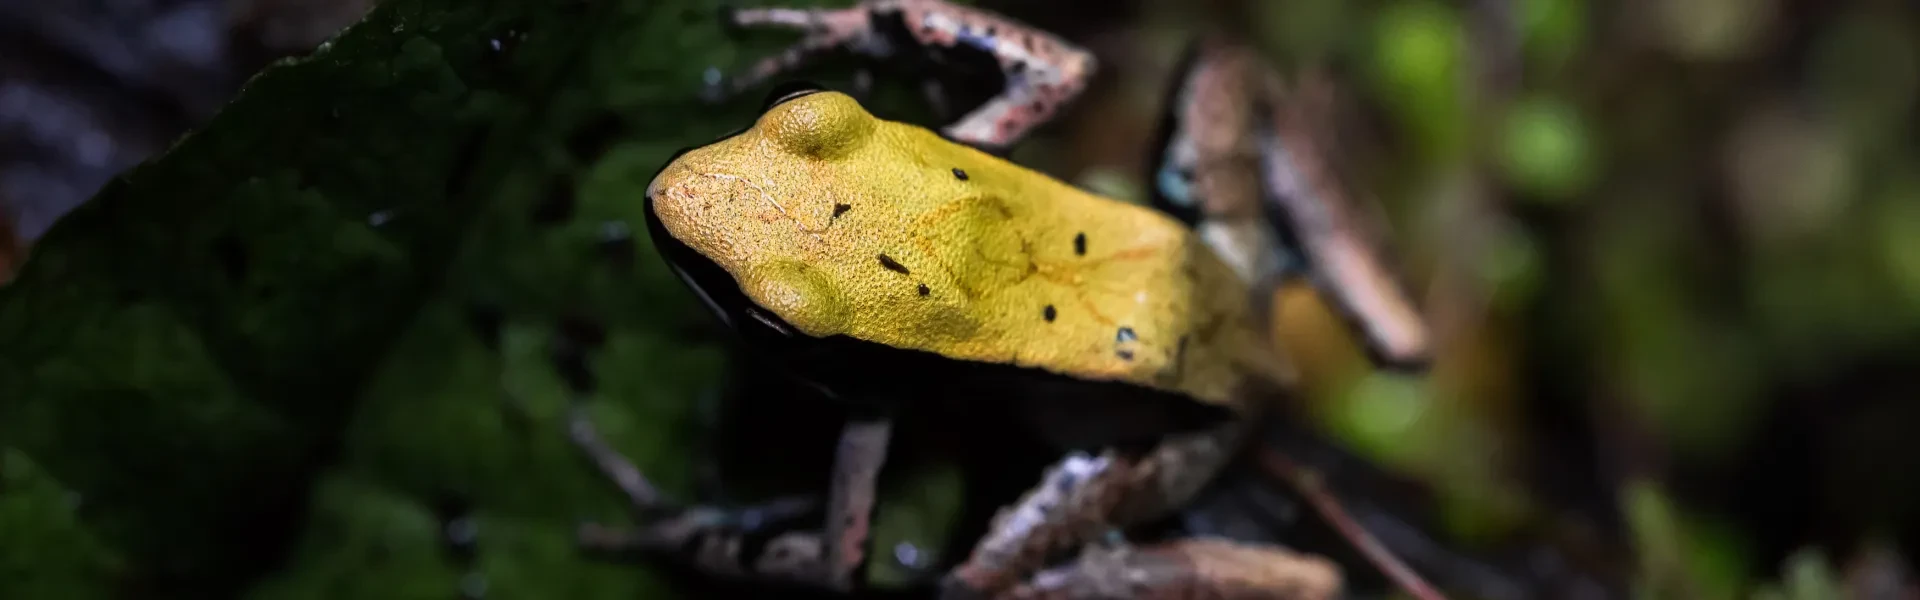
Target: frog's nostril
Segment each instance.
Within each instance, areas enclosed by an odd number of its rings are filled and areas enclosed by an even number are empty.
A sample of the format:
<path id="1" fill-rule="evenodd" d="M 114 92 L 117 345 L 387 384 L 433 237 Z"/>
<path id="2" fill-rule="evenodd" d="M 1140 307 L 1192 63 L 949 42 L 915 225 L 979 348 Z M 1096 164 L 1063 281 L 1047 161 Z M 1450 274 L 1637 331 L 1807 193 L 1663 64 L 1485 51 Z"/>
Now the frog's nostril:
<path id="1" fill-rule="evenodd" d="M 684 187 L 689 177 L 689 170 L 680 160 L 681 156 L 676 156 L 669 164 L 656 174 L 645 189 L 645 196 L 648 201 L 670 200 L 676 188 Z"/>
<path id="2" fill-rule="evenodd" d="M 680 178 L 670 178 L 662 176 L 655 179 L 648 187 L 645 192 L 645 201 L 651 206 L 658 206 L 661 202 L 670 203 L 674 202 L 675 198 L 684 194 L 678 193 L 678 189 L 682 187 Z"/>

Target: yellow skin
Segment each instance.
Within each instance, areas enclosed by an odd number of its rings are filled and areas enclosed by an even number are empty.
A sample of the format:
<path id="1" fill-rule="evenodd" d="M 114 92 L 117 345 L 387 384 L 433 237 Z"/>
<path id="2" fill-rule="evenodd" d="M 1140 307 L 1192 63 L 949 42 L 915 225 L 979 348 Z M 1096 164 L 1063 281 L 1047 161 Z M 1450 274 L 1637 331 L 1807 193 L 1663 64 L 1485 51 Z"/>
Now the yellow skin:
<path id="1" fill-rule="evenodd" d="M 1120 381 L 1184 394 L 1201 402 L 1240 410 L 1242 373 L 1255 371 L 1283 381 L 1288 375 L 1260 340 L 1247 308 L 1248 291 L 1241 279 L 1181 223 L 1152 209 L 1090 194 L 1050 177 L 940 137 L 920 127 L 877 119 L 844 93 L 817 92 L 776 105 L 742 134 L 685 153 L 659 173 L 648 189 L 655 213 L 670 234 L 732 274 L 745 295 L 809 336 L 838 335 L 970 361 L 1007 363 L 1089 380 Z"/>

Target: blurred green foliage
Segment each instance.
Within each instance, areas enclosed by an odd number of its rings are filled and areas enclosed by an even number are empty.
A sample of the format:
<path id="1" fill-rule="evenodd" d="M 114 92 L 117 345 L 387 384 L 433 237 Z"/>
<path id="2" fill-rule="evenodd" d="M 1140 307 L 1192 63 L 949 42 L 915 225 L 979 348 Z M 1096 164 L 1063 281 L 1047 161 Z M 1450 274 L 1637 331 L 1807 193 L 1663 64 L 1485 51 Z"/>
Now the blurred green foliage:
<path id="1" fill-rule="evenodd" d="M 1409 132 L 1414 147 L 1425 160 L 1447 161 L 1459 155 L 1466 143 L 1468 49 L 1466 28 L 1454 10 L 1438 0 L 1408 0 L 1386 4 L 1374 15 L 1370 35 L 1372 92 L 1389 107 L 1398 124 Z"/>
<path id="2" fill-rule="evenodd" d="M 0 544 L 0 581 L 5 581 L 10 597 L 31 598 L 109 598 L 107 583 L 122 566 L 112 548 L 101 543 L 80 520 L 77 511 L 80 499 L 43 471 L 20 451 L 0 447 L 0 524 L 0 532 L 6 532 L 5 544 Z"/>
<path id="3" fill-rule="evenodd" d="M 1524 0 L 1460 3 L 1384 0 L 1343 4 L 1343 17 L 1301 25 L 1263 16 L 1310 14 L 1308 1 L 1268 3 L 1251 11 L 1269 46 L 1350 65 L 1354 102 L 1383 122 L 1350 129 L 1387 140 L 1350 144 L 1344 159 L 1391 214 L 1398 253 L 1442 328 L 1453 328 L 1430 378 L 1414 386 L 1349 366 L 1328 369 L 1315 397 L 1327 424 L 1375 459 L 1435 484 L 1456 534 L 1537 528 L 1542 514 L 1523 509 L 1556 489 L 1529 489 L 1541 469 L 1563 470 L 1567 435 L 1597 453 L 1648 570 L 1648 580 L 1677 579 L 1700 597 L 1736 597 L 1754 589 L 1754 579 L 1786 568 L 1779 529 L 1823 531 L 1825 544 L 1878 530 L 1914 533 L 1920 492 L 1912 461 L 1864 466 L 1914 453 L 1890 431 L 1920 426 L 1919 388 L 1896 374 L 1920 366 L 1920 304 L 1912 291 L 1920 230 L 1915 178 L 1920 13 L 1901 3 L 1798 3 L 1769 0 L 1594 3 L 1577 0 Z M 1586 430 L 1535 429 L 1541 411 L 1587 414 Z M 1310 351 L 1350 353 L 1344 344 L 1307 342 Z M 1829 548 L 1834 560 L 1849 561 L 1855 547 Z M 1754 476 L 1754 464 L 1791 464 Z"/>
<path id="4" fill-rule="evenodd" d="M 1577 110 L 1563 101 L 1552 98 L 1531 98 L 1519 102 L 1508 111 L 1502 135 L 1501 163 L 1512 186 L 1536 197 L 1557 199 L 1576 194 L 1588 185 L 1595 169 L 1587 133 Z"/>
<path id="5" fill-rule="evenodd" d="M 654 172 L 674 150 L 711 139 L 752 119 L 756 98 L 712 108 L 694 98 L 705 67 L 776 49 L 784 39 L 744 42 L 725 38 L 712 3 L 562 2 L 486 5 L 430 0 L 393 0 L 310 56 L 275 66 L 256 78 L 222 115 L 164 155 L 118 179 L 42 241 L 21 277 L 0 298 L 0 436 L 7 444 L 0 501 L 1 598 L 49 597 L 49 590 L 195 597 L 232 594 L 263 598 L 662 597 L 665 585 L 645 567 L 590 559 L 574 549 L 570 535 L 580 519 L 624 522 L 626 503 L 566 442 L 561 421 L 569 402 L 588 402 L 597 426 L 662 486 L 685 499 L 704 432 L 698 409 L 726 360 L 717 338 L 695 324 L 707 318 L 653 254 L 637 200 Z M 952 509 L 937 496 L 958 490 L 936 473 L 883 518 L 883 542 L 939 545 L 939 524 Z M 591 398 L 572 398 L 551 358 L 567 323 L 587 323 L 604 338 L 588 359 L 596 384 Z M 471 556 L 448 541 L 455 521 L 475 532 Z M 290 549 L 271 546 L 287 534 L 300 541 Z"/>

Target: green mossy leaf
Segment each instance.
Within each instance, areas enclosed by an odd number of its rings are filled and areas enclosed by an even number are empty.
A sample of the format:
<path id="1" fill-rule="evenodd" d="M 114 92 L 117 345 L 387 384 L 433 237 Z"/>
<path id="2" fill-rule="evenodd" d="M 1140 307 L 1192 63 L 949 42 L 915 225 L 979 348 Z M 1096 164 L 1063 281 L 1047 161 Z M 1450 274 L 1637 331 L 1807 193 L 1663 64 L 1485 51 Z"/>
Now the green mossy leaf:
<path id="1" fill-rule="evenodd" d="M 40 240 L 33 257 L 0 300 L 0 437 L 85 499 L 85 511 L 64 517 L 40 487 L 0 490 L 0 518 L 44 521 L 42 528 L 0 528 L 0 548 L 59 546 L 6 564 L 41 573 L 23 585 L 56 585 L 112 570 L 120 582 L 159 597 L 448 598 L 479 584 L 490 598 L 642 598 L 668 593 L 649 568 L 584 557 L 570 543 L 578 520 L 626 520 L 624 500 L 567 444 L 562 419 L 569 401 L 586 401 L 605 436 L 672 492 L 685 498 L 697 448 L 696 407 L 727 359 L 699 307 L 653 253 L 641 215 L 643 187 L 672 153 L 750 123 L 758 97 L 710 107 L 696 98 L 708 66 L 733 66 L 792 41 L 778 34 L 729 37 L 708 1 L 484 3 L 389 0 L 308 57 L 277 64 L 256 77 L 218 117 L 162 155 L 120 177 Z M 597 385 L 588 398 L 573 398 L 552 358 L 562 331 L 585 327 L 604 339 L 586 358 Z M 444 519 L 480 523 L 472 557 L 458 560 L 446 551 Z"/>
<path id="2" fill-rule="evenodd" d="M 0 528 L 6 543 L 0 543 L 0 598 L 111 598 L 121 562 L 77 517 L 77 507 L 84 499 L 68 490 L 43 472 L 21 452 L 9 448 L 0 448 Z"/>

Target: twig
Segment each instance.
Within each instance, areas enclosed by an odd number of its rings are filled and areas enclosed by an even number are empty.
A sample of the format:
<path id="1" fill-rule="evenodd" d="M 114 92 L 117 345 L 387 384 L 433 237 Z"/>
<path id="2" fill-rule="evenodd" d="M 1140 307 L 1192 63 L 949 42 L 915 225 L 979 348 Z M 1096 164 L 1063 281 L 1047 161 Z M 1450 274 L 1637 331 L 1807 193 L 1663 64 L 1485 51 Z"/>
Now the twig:
<path id="1" fill-rule="evenodd" d="M 1258 462 L 1268 473 L 1285 481 L 1299 492 L 1315 510 L 1388 578 L 1404 591 L 1419 600 L 1445 600 L 1445 596 L 1403 562 L 1353 519 L 1313 471 L 1299 465 L 1283 454 L 1270 448 L 1260 447 L 1256 449 Z"/>
<path id="2" fill-rule="evenodd" d="M 659 492 L 636 466 L 600 438 L 596 429 L 587 417 L 583 406 L 575 405 L 568 412 L 568 434 L 574 444 L 593 461 L 598 469 L 621 489 L 636 509 L 644 512 L 657 510 L 668 504 L 663 494 Z"/>

